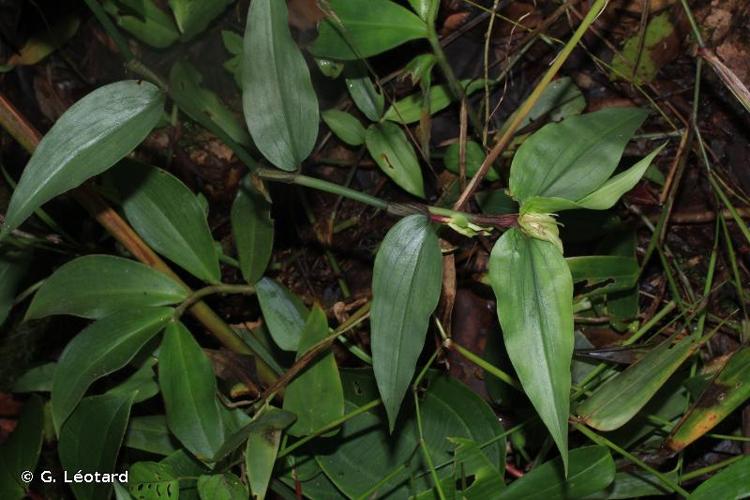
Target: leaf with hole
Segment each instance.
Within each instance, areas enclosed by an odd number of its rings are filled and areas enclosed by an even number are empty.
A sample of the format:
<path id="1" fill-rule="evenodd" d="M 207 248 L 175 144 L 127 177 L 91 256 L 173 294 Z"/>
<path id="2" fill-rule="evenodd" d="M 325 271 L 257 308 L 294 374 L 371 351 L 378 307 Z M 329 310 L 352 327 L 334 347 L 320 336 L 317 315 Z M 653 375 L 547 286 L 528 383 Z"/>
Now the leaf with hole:
<path id="1" fill-rule="evenodd" d="M 292 38 L 289 28 L 286 2 L 271 0 L 254 0 L 249 9 L 244 37 L 242 80 L 243 109 L 247 126 L 258 149 L 272 164 L 283 170 L 294 171 L 312 151 L 317 137 L 319 117 L 318 102 L 304 57 Z"/>
<path id="2" fill-rule="evenodd" d="M 131 494 L 137 500 L 154 500 L 175 499 L 179 498 L 179 485 L 178 474 L 167 464 L 152 462 L 136 462 L 129 468 L 128 489 Z"/>
<path id="3" fill-rule="evenodd" d="M 507 352 L 524 390 L 561 452 L 564 462 L 567 466 L 567 436 L 571 379 L 571 362 L 574 342 L 572 301 L 573 287 L 570 270 L 559 250 L 550 242 L 528 237 L 517 229 L 511 229 L 502 235 L 493 248 L 489 263 L 489 277 L 497 302 L 497 311 Z"/>
<path id="4" fill-rule="evenodd" d="M 424 345 L 429 319 L 439 300 L 442 284 L 442 256 L 437 236 L 426 217 L 421 215 L 412 215 L 404 218 L 391 228 L 384 239 L 376 256 L 373 270 L 371 322 L 371 346 L 375 378 L 387 413 L 390 429 L 393 430 L 403 400 L 415 372 L 417 361 Z"/>
<path id="5" fill-rule="evenodd" d="M 155 308 L 123 311 L 98 320 L 82 331 L 68 344 L 60 357 L 55 371 L 51 394 L 51 412 L 55 427 L 58 431 L 94 381 L 126 366 L 147 342 L 160 332 L 172 316 L 173 308 Z M 127 396 L 132 397 L 130 391 Z"/>
<path id="6" fill-rule="evenodd" d="M 66 314 L 93 319 L 103 318 L 119 311 L 177 304 L 186 299 L 188 295 L 187 289 L 162 273 L 133 260 L 107 255 L 90 255 L 75 259 L 65 264 L 48 278 L 36 294 L 26 314 L 26 319 L 37 319 L 51 315 Z"/>
<path id="7" fill-rule="evenodd" d="M 5 223 L 0 234 L 0 240 L 22 223 L 38 208 L 53 198 L 80 185 L 88 179 L 107 170 L 141 143 L 156 125 L 162 114 L 164 95 L 157 87 L 148 82 L 127 80 L 105 85 L 88 94 L 68 109 L 57 121 L 40 142 L 26 166 L 8 206 Z"/>

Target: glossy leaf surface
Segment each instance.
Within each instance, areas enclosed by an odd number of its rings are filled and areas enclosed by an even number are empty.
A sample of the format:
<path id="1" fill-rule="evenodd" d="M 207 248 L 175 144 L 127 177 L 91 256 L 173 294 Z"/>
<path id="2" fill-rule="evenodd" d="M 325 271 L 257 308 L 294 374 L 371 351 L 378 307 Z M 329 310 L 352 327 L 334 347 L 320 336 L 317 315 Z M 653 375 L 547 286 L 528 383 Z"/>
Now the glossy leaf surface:
<path id="1" fill-rule="evenodd" d="M 251 135 L 257 147 L 270 162 L 281 169 L 289 171 L 295 170 L 310 153 L 314 147 L 318 131 L 319 114 L 317 97 L 312 86 L 308 67 L 289 30 L 286 2 L 271 0 L 254 0 L 249 9 L 244 39 L 242 80 L 243 108 L 246 122 Z"/>
<path id="2" fill-rule="evenodd" d="M 418 358 L 424 345 L 429 319 L 439 300 L 442 283 L 442 257 L 437 237 L 427 218 L 421 215 L 412 215 L 401 220 L 388 231 L 375 258 L 372 288 L 373 296 L 371 314 L 371 346 L 374 372 L 380 394 L 387 412 L 390 428 L 393 429 L 404 397 L 414 374 Z"/>
<path id="3" fill-rule="evenodd" d="M 51 315 L 64 314 L 96 319 L 127 309 L 162 306 L 176 304 L 186 299 L 188 294 L 185 288 L 160 272 L 132 260 L 106 255 L 90 255 L 78 258 L 65 264 L 46 280 L 35 296 L 27 312 L 26 319 L 36 319 Z"/>
<path id="4" fill-rule="evenodd" d="M 567 434 L 571 377 L 570 369 L 574 343 L 572 302 L 573 292 L 572 280 L 569 268 L 559 250 L 551 243 L 526 236 L 519 229 L 511 229 L 502 235 L 493 248 L 489 264 L 489 276 L 497 301 L 497 309 L 506 349 L 524 390 L 561 451 L 564 463 L 567 455 Z"/>

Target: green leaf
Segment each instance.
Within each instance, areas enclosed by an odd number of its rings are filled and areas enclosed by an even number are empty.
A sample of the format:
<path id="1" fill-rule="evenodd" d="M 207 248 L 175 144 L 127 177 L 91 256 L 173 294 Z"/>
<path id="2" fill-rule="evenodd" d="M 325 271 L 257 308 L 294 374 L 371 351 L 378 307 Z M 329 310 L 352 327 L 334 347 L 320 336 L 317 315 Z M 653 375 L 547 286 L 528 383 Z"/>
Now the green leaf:
<path id="1" fill-rule="evenodd" d="M 256 283 L 256 291 L 264 320 L 275 343 L 282 349 L 286 351 L 296 351 L 305 326 L 308 311 L 300 299 L 293 294 L 284 286 L 269 278 L 264 278 Z"/>
<path id="2" fill-rule="evenodd" d="M 466 162 L 466 176 L 469 178 L 473 177 L 479 169 L 486 156 L 484 151 L 481 145 L 473 141 L 467 141 L 465 154 Z M 447 148 L 443 159 L 446 169 L 457 175 L 460 173 L 460 146 L 457 142 Z M 500 178 L 496 169 L 492 166 L 484 178 L 489 181 L 495 181 Z"/>
<path id="3" fill-rule="evenodd" d="M 7 62 L 4 66 L 9 67 L 34 65 L 41 61 L 65 44 L 70 39 L 75 35 L 80 25 L 80 19 L 72 14 L 64 17 L 51 26 L 47 22 L 42 26 L 39 33 L 29 38 L 23 46 L 13 51 L 14 53 L 8 58 Z"/>
<path id="4" fill-rule="evenodd" d="M 163 306 L 179 303 L 187 298 L 188 292 L 184 287 L 162 273 L 135 261 L 108 255 L 90 255 L 78 258 L 65 264 L 47 279 L 36 294 L 26 314 L 26 319 L 36 319 L 51 315 L 66 314 L 94 319 L 102 318 L 115 312 L 128 309 Z"/>
<path id="5" fill-rule="evenodd" d="M 125 162 L 113 171 L 114 178 L 122 197 L 122 206 L 128 220 L 141 237 L 155 250 L 204 281 L 215 283 L 220 281 L 221 276 L 216 248 L 203 210 L 197 198 L 184 183 L 164 170 L 136 162 Z"/>
<path id="6" fill-rule="evenodd" d="M 489 276 L 497 301 L 497 309 L 507 352 L 525 392 L 555 441 L 563 457 L 563 463 L 567 464 L 567 435 L 571 378 L 570 369 L 574 343 L 572 302 L 573 290 L 571 274 L 567 264 L 554 244 L 526 236 L 517 229 L 511 229 L 502 235 L 493 248 L 489 263 Z"/>
<path id="7" fill-rule="evenodd" d="M 272 475 L 279 447 L 282 431 L 295 420 L 292 414 L 277 409 L 269 407 L 256 418 L 252 432 L 248 436 L 245 452 L 245 469 L 252 494 L 259 499 L 265 498 Z"/>
<path id="8" fill-rule="evenodd" d="M 513 158 L 510 177 L 510 190 L 516 200 L 523 202 L 532 197 L 559 198 L 574 201 L 580 200 L 604 184 L 618 165 L 626 144 L 648 115 L 646 110 L 635 108 L 609 108 L 589 114 L 569 117 L 559 123 L 548 124 L 524 141 Z"/>
<path id="9" fill-rule="evenodd" d="M 505 500 L 535 498 L 543 498 L 547 500 L 560 500 L 581 498 L 604 489 L 615 479 L 615 464 L 607 448 L 599 446 L 588 446 L 575 449 L 570 452 L 567 479 L 564 473 L 560 458 L 545 463 L 535 468 L 522 477 L 512 483 L 497 496 L 498 500 Z"/>
<path id="10" fill-rule="evenodd" d="M 440 0 L 409 0 L 410 5 L 419 16 L 423 20 L 427 23 L 432 23 L 435 21 L 440 5 Z"/>
<path id="11" fill-rule="evenodd" d="M 171 323 L 166 329 L 159 356 L 159 380 L 165 404 L 167 421 L 170 429 L 185 447 L 198 458 L 205 461 L 210 460 L 221 446 L 224 440 L 224 426 L 217 397 L 217 386 L 211 363 L 190 333 L 181 323 Z"/>
<path id="12" fill-rule="evenodd" d="M 16 427 L 11 434 L 0 447 L 0 496 L 5 500 L 19 500 L 26 497 L 27 483 L 21 480 L 21 474 L 25 471 L 34 471 L 40 454 L 43 438 L 43 402 L 38 396 L 32 396 L 24 405 Z"/>
<path id="13" fill-rule="evenodd" d="M 147 136 L 161 117 L 165 95 L 155 86 L 145 81 L 122 81 L 100 87 L 77 102 L 66 111 L 43 138 L 25 168 L 8 206 L 5 223 L 0 234 L 0 240 L 22 223 L 39 207 L 53 198 L 78 186 L 88 179 L 108 169 L 130 152 Z"/>
<path id="14" fill-rule="evenodd" d="M 518 128 L 520 130 L 541 119 L 548 117 L 549 121 L 556 122 L 568 117 L 580 114 L 586 108 L 586 102 L 583 95 L 570 77 L 562 77 L 552 82 L 547 86 L 542 94 L 531 110 L 521 122 Z M 503 133 L 514 117 L 515 111 L 505 122 L 499 131 Z"/>
<path id="15" fill-rule="evenodd" d="M 27 371 L 16 380 L 12 388 L 12 392 L 17 393 L 40 392 L 47 392 L 51 391 L 53 378 L 57 363 L 51 362 L 32 368 Z"/>
<path id="16" fill-rule="evenodd" d="M 666 495 L 671 493 L 656 476 L 640 469 L 634 469 L 622 472 L 617 472 L 613 481 L 609 487 L 596 493 L 586 496 L 584 500 L 608 500 L 637 498 Z M 677 484 L 680 481 L 676 471 L 672 471 L 661 474 Z"/>
<path id="17" fill-rule="evenodd" d="M 51 395 L 52 416 L 55 428 L 59 430 L 93 382 L 126 366 L 147 342 L 159 332 L 172 317 L 173 308 L 156 308 L 154 309 L 136 309 L 120 312 L 96 321 L 77 335 L 67 346 L 60 357 L 55 372 Z"/>
<path id="18" fill-rule="evenodd" d="M 344 413 L 344 398 L 342 385 L 333 352 L 328 352 L 321 355 L 307 366 L 304 372 L 298 375 L 288 386 L 285 393 L 283 408 L 297 416 L 296 422 L 289 428 L 288 433 L 293 436 L 305 436 L 342 417 Z M 300 359 L 306 351 L 328 336 L 328 322 L 324 311 L 317 304 L 309 313 L 299 342 L 296 360 Z"/>
<path id="19" fill-rule="evenodd" d="M 187 40 L 202 32 L 216 17 L 220 15 L 234 0 L 169 0 L 169 5 L 173 11 L 176 22 L 179 29 L 182 34 L 182 39 Z"/>
<path id="20" fill-rule="evenodd" d="M 226 107 L 215 93 L 201 86 L 203 78 L 199 71 L 187 61 L 178 61 L 171 68 L 169 77 L 170 83 L 170 96 L 187 115 L 210 131 L 215 131 L 217 127 L 233 141 L 243 146 L 248 146 L 252 143 L 250 137 L 244 126 L 236 116 Z"/>
<path id="21" fill-rule="evenodd" d="M 330 440 L 330 451 L 315 456 L 326 475 L 344 495 L 357 498 L 379 483 L 398 468 L 406 465 L 402 472 L 391 475 L 389 480 L 380 485 L 374 497 L 404 498 L 432 487 L 427 466 L 418 450 L 418 434 L 415 414 L 411 406 L 399 420 L 397 434 L 391 436 L 380 413 L 367 412 L 349 420 L 343 425 L 341 433 Z M 453 461 L 455 446 L 449 438 L 467 438 L 482 444 L 504 432 L 497 418 L 486 402 L 460 382 L 447 376 L 434 376 L 430 374 L 427 391 L 422 395 L 420 404 L 424 437 L 435 465 Z M 505 441 L 501 440 L 481 449 L 496 470 L 504 470 Z M 437 470 L 440 477 L 452 477 L 452 467 L 442 467 Z M 351 401 L 352 394 L 347 393 L 347 414 L 357 408 Z M 353 391 L 362 389 L 354 385 Z M 345 378 L 345 385 L 352 386 Z"/>
<path id="22" fill-rule="evenodd" d="M 689 500 L 707 500 L 728 499 L 732 498 L 736 499 L 750 497 L 750 457 L 745 457 L 721 471 L 707 481 L 703 483 L 690 495 Z"/>
<path id="23" fill-rule="evenodd" d="M 245 500 L 249 497 L 247 489 L 237 476 L 228 472 L 223 474 L 209 475 L 203 475 L 198 478 L 197 485 L 199 495 L 202 500 Z"/>
<path id="24" fill-rule="evenodd" d="M 177 450 L 176 443 L 169 431 L 165 415 L 151 415 L 131 418 L 125 439 L 125 446 L 133 449 L 140 450 L 159 455 L 169 455 Z"/>
<path id="25" fill-rule="evenodd" d="M 750 398 L 750 347 L 744 347 L 734 353 L 724 367 L 704 390 L 701 395 L 673 430 L 666 442 L 667 447 L 675 451 L 680 451 L 704 435 L 730 415 L 741 405 Z"/>
<path id="26" fill-rule="evenodd" d="M 378 90 L 373 83 L 367 72 L 367 68 L 363 65 L 359 64 L 352 67 L 351 65 L 347 68 L 345 82 L 348 91 L 357 108 L 369 119 L 373 121 L 379 121 L 383 115 L 385 103 L 385 98 Z"/>
<path id="27" fill-rule="evenodd" d="M 154 500 L 175 499 L 179 498 L 179 483 L 177 474 L 170 465 L 161 463 L 151 462 L 137 462 L 129 468 L 128 489 L 136 500 Z"/>
<path id="28" fill-rule="evenodd" d="M 26 274 L 31 262 L 29 256 L 13 255 L 4 254 L 0 256 L 0 326 L 5 321 L 15 301 L 15 297 L 18 289 Z"/>
<path id="29" fill-rule="evenodd" d="M 598 430 L 609 431 L 619 428 L 635 416 L 664 384 L 677 369 L 697 348 L 696 342 L 691 337 L 687 337 L 675 344 L 672 339 L 668 339 L 647 353 L 644 357 L 601 385 L 575 410 L 582 422 Z"/>
<path id="30" fill-rule="evenodd" d="M 384 115 L 384 119 L 396 122 L 402 124 L 411 124 L 419 121 L 422 113 L 424 98 L 421 92 L 417 92 L 397 101 L 391 105 Z M 434 115 L 440 111 L 448 107 L 454 99 L 454 95 L 447 84 L 431 86 L 429 92 L 430 113 Z M 479 90 L 484 88 L 484 80 L 462 80 L 460 83 L 466 94 L 468 96 Z"/>
<path id="31" fill-rule="evenodd" d="M 115 464 L 127 425 L 133 396 L 125 394 L 96 396 L 83 399 L 61 429 L 58 447 L 58 452 L 63 469 L 70 475 L 80 471 L 84 474 L 89 474 L 116 471 Z M 72 482 L 70 486 L 78 500 L 97 500 L 109 497 L 112 487 L 111 483 L 94 482 L 88 483 L 80 483 Z"/>
<path id="32" fill-rule="evenodd" d="M 235 55 L 241 55 L 243 48 L 243 39 L 241 35 L 233 31 L 227 30 L 222 30 L 221 33 L 222 41 L 225 48 L 230 54 Z"/>
<path id="33" fill-rule="evenodd" d="M 242 82 L 244 115 L 249 131 L 260 152 L 273 164 L 283 170 L 294 171 L 312 151 L 318 134 L 319 118 L 318 103 L 305 59 L 290 35 L 286 2 L 271 0 L 254 0 L 249 9 L 244 39 Z"/>
<path id="34" fill-rule="evenodd" d="M 219 450 L 214 457 L 214 461 L 219 461 L 244 444 L 247 440 L 249 436 L 261 429 L 272 427 L 277 427 L 282 430 L 292 424 L 296 418 L 294 414 L 281 410 L 276 410 L 272 412 L 265 411 L 259 414 L 251 421 L 247 423 L 240 423 L 238 427 L 234 425 L 234 431 L 227 437 Z M 238 410 L 233 414 L 225 412 L 224 415 L 238 416 L 241 415 L 248 420 L 250 418 Z"/>
<path id="35" fill-rule="evenodd" d="M 411 215 L 403 219 L 391 228 L 385 237 L 376 256 L 373 270 L 371 322 L 371 347 L 375 377 L 388 417 L 390 429 L 394 428 L 401 404 L 415 371 L 417 361 L 424 345 L 429 319 L 439 300 L 442 283 L 442 257 L 437 237 L 427 218 L 421 215 Z"/>
<path id="36" fill-rule="evenodd" d="M 654 79 L 663 65 L 667 62 L 662 54 L 671 52 L 664 49 L 669 43 L 669 38 L 679 36 L 675 34 L 675 27 L 672 22 L 669 12 L 664 12 L 650 18 L 644 33 L 640 30 L 626 41 L 621 51 L 612 58 L 612 71 L 609 77 L 613 80 L 625 80 L 642 85 Z"/>
<path id="37" fill-rule="evenodd" d="M 349 113 L 334 109 L 330 109 L 321 114 L 322 119 L 335 135 L 344 142 L 352 146 L 359 146 L 365 143 L 365 130 L 360 121 Z"/>
<path id="38" fill-rule="evenodd" d="M 406 191 L 418 197 L 425 198 L 422 173 L 415 151 L 404 132 L 398 125 L 390 122 L 372 124 L 366 131 L 365 142 L 368 150 L 373 159 L 385 174 Z"/>
<path id="39" fill-rule="evenodd" d="M 379 54 L 411 40 L 427 37 L 427 25 L 417 16 L 405 8 L 389 0 L 327 0 L 330 9 L 328 18 L 321 22 L 318 28 L 319 35 L 310 49 L 314 55 L 333 59 L 354 60 Z"/>
<path id="40" fill-rule="evenodd" d="M 154 367 L 157 363 L 157 358 L 153 356 L 148 356 L 138 369 L 129 376 L 126 380 L 107 391 L 107 394 L 114 394 L 125 393 L 134 394 L 133 404 L 145 401 L 159 393 L 159 388 L 154 371 Z"/>
<path id="41" fill-rule="evenodd" d="M 170 15 L 159 7 L 151 0 L 107 0 L 102 5 L 105 10 L 114 17 L 117 25 L 138 39 L 155 48 L 167 48 L 179 39 L 179 33 L 175 24 Z"/>
<path id="42" fill-rule="evenodd" d="M 274 236 L 274 223 L 271 217 L 270 205 L 261 194 L 251 187 L 241 186 L 237 193 L 231 209 L 231 225 L 243 277 L 248 283 L 255 283 L 261 278 L 267 267 L 272 255 Z"/>
<path id="43" fill-rule="evenodd" d="M 587 295 L 597 295 L 630 289 L 636 284 L 640 269 L 635 258 L 631 257 L 611 256 L 584 256 L 567 258 L 566 261 L 570 269 L 574 283 L 585 282 L 587 287 L 598 287 Z"/>

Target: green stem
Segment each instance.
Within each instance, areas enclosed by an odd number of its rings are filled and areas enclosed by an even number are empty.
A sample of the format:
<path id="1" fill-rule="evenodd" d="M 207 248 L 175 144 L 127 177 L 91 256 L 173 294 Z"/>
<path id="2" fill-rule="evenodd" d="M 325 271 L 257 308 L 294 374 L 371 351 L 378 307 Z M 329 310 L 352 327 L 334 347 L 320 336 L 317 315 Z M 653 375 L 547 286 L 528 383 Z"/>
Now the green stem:
<path id="1" fill-rule="evenodd" d="M 642 469 L 652 474 L 663 484 L 676 493 L 686 498 L 690 494 L 663 474 L 654 469 L 638 458 L 604 437 L 592 431 L 583 425 L 576 423 L 573 426 L 593 442 L 599 445 L 608 447 Z"/>
<path id="2" fill-rule="evenodd" d="M 282 458 L 303 446 L 312 440 L 327 432 L 336 428 L 349 420 L 358 416 L 380 405 L 382 400 L 376 399 L 343 416 L 340 418 L 320 428 L 309 435 L 302 438 L 279 452 L 277 459 Z"/>
<path id="3" fill-rule="evenodd" d="M 701 468 L 692 471 L 684 474 L 680 478 L 680 482 L 685 482 L 722 469 L 746 457 L 744 455 L 738 455 L 723 461 Z"/>
<path id="4" fill-rule="evenodd" d="M 176 319 L 180 318 L 185 312 L 205 297 L 215 294 L 243 294 L 250 295 L 255 294 L 255 287 L 251 285 L 233 284 L 220 284 L 216 285 L 210 285 L 195 291 L 186 298 L 180 305 L 175 308 L 174 317 Z"/>
<path id="5" fill-rule="evenodd" d="M 520 383 L 508 374 L 462 346 L 451 339 L 448 339 L 445 343 L 447 349 L 457 351 L 458 353 L 469 361 L 478 366 L 515 389 L 522 390 Z"/>

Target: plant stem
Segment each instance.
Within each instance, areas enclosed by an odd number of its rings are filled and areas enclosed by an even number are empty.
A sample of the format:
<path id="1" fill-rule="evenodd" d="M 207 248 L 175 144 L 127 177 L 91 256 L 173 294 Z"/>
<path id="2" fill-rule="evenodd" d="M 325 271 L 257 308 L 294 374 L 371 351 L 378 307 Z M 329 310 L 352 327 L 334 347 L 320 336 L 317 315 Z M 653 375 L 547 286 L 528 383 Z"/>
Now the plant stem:
<path id="1" fill-rule="evenodd" d="M 469 361 L 473 363 L 512 387 L 518 390 L 522 390 L 520 383 L 504 371 L 498 368 L 459 344 L 448 338 L 444 343 L 447 350 L 454 350 Z"/>
<path id="2" fill-rule="evenodd" d="M 215 294 L 243 294 L 250 295 L 255 294 L 255 287 L 251 285 L 233 284 L 219 284 L 207 286 L 196 291 L 189 295 L 180 305 L 175 308 L 174 318 L 178 319 L 183 315 L 185 311 L 205 297 Z"/>
<path id="3" fill-rule="evenodd" d="M 723 461 L 701 468 L 692 471 L 684 474 L 680 478 L 680 482 L 685 482 L 713 472 L 724 468 L 746 457 L 743 455 L 738 455 Z"/>
<path id="4" fill-rule="evenodd" d="M 316 438 L 325 433 L 338 427 L 349 420 L 366 412 L 380 405 L 382 400 L 376 399 L 362 406 L 334 421 L 322 427 L 309 435 L 302 438 L 279 452 L 277 459 L 282 458 Z"/>
<path id="5" fill-rule="evenodd" d="M 545 90 L 586 32 L 606 6 L 608 0 L 596 0 L 576 31 L 557 56 L 551 66 L 531 93 L 514 115 L 512 120 L 499 140 L 488 154 L 483 163 L 457 201 L 453 207 L 457 210 L 461 210 L 473 195 L 489 170 L 491 166 L 511 141 L 518 128 L 537 102 Z"/>
<path id="6" fill-rule="evenodd" d="M 621 455 L 644 470 L 654 475 L 657 479 L 674 492 L 686 498 L 690 494 L 663 474 L 654 469 L 638 458 L 604 437 L 592 431 L 582 424 L 574 423 L 574 427 L 596 444 L 607 447 Z"/>

